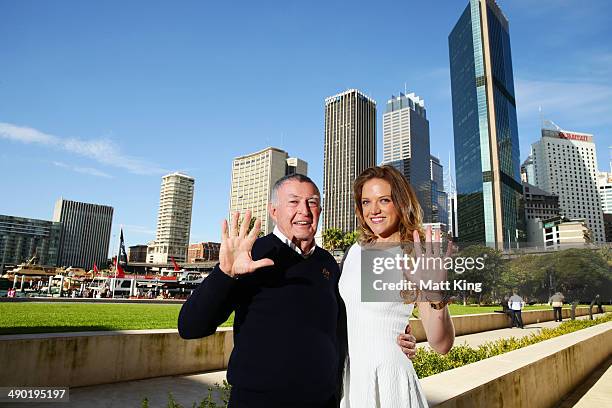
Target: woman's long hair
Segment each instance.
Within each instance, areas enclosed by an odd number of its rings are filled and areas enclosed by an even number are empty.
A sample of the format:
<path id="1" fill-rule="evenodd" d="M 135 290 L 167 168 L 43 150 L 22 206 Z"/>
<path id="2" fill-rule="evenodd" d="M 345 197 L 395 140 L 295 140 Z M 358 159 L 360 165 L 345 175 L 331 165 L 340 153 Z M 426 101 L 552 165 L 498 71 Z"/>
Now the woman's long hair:
<path id="1" fill-rule="evenodd" d="M 423 212 L 416 195 L 413 189 L 403 175 L 394 167 L 388 165 L 369 167 L 361 173 L 354 182 L 353 189 L 356 215 L 360 226 L 359 242 L 362 244 L 369 244 L 376 241 L 376 236 L 367 224 L 363 215 L 362 200 L 362 190 L 365 183 L 372 179 L 381 179 L 386 181 L 390 184 L 392 200 L 400 220 L 399 224 L 400 242 L 413 242 L 413 231 L 418 230 L 422 242 L 424 239 L 424 232 L 422 224 L 423 220 Z"/>

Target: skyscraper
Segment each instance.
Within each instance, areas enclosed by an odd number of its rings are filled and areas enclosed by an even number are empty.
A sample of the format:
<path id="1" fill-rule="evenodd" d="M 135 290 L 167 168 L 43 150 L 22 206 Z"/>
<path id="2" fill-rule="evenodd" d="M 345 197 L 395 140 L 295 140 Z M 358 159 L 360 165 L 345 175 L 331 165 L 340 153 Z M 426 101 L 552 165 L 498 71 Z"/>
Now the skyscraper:
<path id="1" fill-rule="evenodd" d="M 431 223 L 440 223 L 444 224 L 448 227 L 449 222 L 448 217 L 448 196 L 444 189 L 444 174 L 443 167 L 438 158 L 432 155 L 431 155 L 429 160 L 430 164 L 431 192 Z"/>
<path id="2" fill-rule="evenodd" d="M 524 213 L 525 225 L 525 231 L 527 239 L 527 243 L 531 246 L 541 246 L 544 242 L 544 229 L 545 221 L 554 218 L 560 217 L 559 197 L 526 182 L 523 182 L 524 196 L 523 194 L 522 205 Z"/>
<path id="3" fill-rule="evenodd" d="M 148 245 L 147 256 L 147 262 L 159 264 L 170 263 L 173 256 L 176 262 L 185 262 L 187 258 L 187 248 L 189 243 L 195 178 L 176 172 L 162 177 L 160 200 L 157 223 L 156 239 Z"/>
<path id="4" fill-rule="evenodd" d="M 59 266 L 69 266 L 92 269 L 95 262 L 99 268 L 105 265 L 108 259 L 108 250 L 112 224 L 113 208 L 109 206 L 72 201 L 61 198 L 55 204 L 53 221 L 62 223 L 58 262 Z"/>
<path id="5" fill-rule="evenodd" d="M 602 208 L 603 213 L 612 214 L 612 172 L 603 172 L 599 171 L 597 177 L 597 182 Z"/>
<path id="6" fill-rule="evenodd" d="M 230 214 L 237 211 L 244 215 L 245 210 L 250 210 L 253 216 L 261 221 L 261 231 L 265 234 L 271 233 L 274 228 L 274 224 L 268 213 L 268 204 L 273 186 L 278 180 L 286 175 L 297 173 L 307 175 L 307 162 L 295 157 L 290 158 L 287 152 L 273 147 L 269 147 L 260 151 L 235 158 L 232 165 L 232 176 L 230 198 Z"/>
<path id="7" fill-rule="evenodd" d="M 468 4 L 449 36 L 449 47 L 453 116 L 459 240 L 465 242 L 484 242 L 508 245 L 516 241 L 522 228 L 519 213 L 519 207 L 522 190 L 520 174 L 519 147 L 508 21 L 494 0 L 471 0 Z"/>
<path id="8" fill-rule="evenodd" d="M 521 166 L 521 181 L 531 184 L 536 184 L 535 176 L 535 172 L 532 153 L 530 154 Z"/>
<path id="9" fill-rule="evenodd" d="M 36 257 L 36 262 L 41 265 L 52 266 L 57 266 L 58 257 L 61 234 L 61 223 L 44 220 L 26 218 L 3 215 L 0 215 L 0 274 L 2 274 L 5 265 L 10 264 L 14 265 L 28 261 L 31 257 Z"/>
<path id="10" fill-rule="evenodd" d="M 584 220 L 585 225 L 591 230 L 591 240 L 598 243 L 605 242 L 602 209 L 597 183 L 597 163 L 596 150 L 592 135 L 584 133 L 570 132 L 560 129 L 542 129 L 542 139 L 532 145 L 532 153 L 537 187 L 558 196 L 561 216 L 573 220 L 577 219 Z"/>
<path id="11" fill-rule="evenodd" d="M 432 222 L 432 197 L 431 180 L 429 123 L 427 119 L 424 101 L 413 93 L 407 95 L 401 94 L 397 97 L 393 96 L 388 100 L 383 118 L 383 164 L 389 164 L 401 171 L 414 189 L 423 210 L 425 223 Z"/>
<path id="12" fill-rule="evenodd" d="M 604 234 L 606 242 L 612 242 L 612 172 L 599 172 L 597 177 L 599 193 L 602 206 L 604 229 Z M 612 161 L 611 163 L 611 171 L 612 169 Z"/>
<path id="13" fill-rule="evenodd" d="M 357 221 L 355 216 L 352 189 L 354 180 L 363 170 L 376 164 L 376 102 L 356 89 L 351 89 L 325 99 L 325 138 L 324 142 L 323 231 L 332 228 L 338 228 L 345 232 L 357 230 Z"/>

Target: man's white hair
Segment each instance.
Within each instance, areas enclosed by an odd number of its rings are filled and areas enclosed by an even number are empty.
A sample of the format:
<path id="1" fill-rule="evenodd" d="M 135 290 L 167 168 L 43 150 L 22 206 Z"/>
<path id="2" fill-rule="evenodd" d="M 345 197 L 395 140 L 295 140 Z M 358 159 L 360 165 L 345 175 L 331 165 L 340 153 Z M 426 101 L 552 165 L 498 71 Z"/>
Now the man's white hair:
<path id="1" fill-rule="evenodd" d="M 270 201 L 272 205 L 276 207 L 279 203 L 278 202 L 278 191 L 283 184 L 288 181 L 294 180 L 305 183 L 309 183 L 313 185 L 315 189 L 318 196 L 320 197 L 320 192 L 318 188 L 314 182 L 308 177 L 302 174 L 295 173 L 293 174 L 287 175 L 279 179 L 273 186 L 271 192 Z"/>

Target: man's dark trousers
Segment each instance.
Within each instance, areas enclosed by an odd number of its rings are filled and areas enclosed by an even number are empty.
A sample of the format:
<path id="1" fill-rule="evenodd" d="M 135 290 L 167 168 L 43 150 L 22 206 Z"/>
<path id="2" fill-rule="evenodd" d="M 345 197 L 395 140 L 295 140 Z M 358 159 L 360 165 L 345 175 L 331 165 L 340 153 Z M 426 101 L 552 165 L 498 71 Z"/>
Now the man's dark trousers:
<path id="1" fill-rule="evenodd" d="M 555 321 L 557 321 L 561 322 L 562 320 L 562 307 L 553 307 L 554 313 Z"/>
<path id="2" fill-rule="evenodd" d="M 512 323 L 514 328 L 514 326 L 518 327 L 523 328 L 523 323 L 522 319 L 521 310 L 511 310 L 512 316 Z"/>

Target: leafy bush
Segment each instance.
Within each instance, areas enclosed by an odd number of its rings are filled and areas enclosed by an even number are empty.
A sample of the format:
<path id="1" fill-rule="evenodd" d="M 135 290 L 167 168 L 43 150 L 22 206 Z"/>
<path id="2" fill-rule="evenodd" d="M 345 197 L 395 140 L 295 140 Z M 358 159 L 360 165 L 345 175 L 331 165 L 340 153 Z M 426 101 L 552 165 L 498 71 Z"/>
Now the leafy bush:
<path id="1" fill-rule="evenodd" d="M 465 365 L 484 359 L 498 355 L 546 340 L 599 324 L 612 321 L 612 314 L 606 314 L 605 316 L 592 320 L 579 320 L 567 321 L 555 328 L 550 329 L 546 328 L 542 329 L 539 333 L 535 333 L 518 339 L 514 337 L 487 342 L 475 348 L 465 345 L 453 346 L 447 355 L 441 355 L 427 348 L 418 348 L 413 363 L 414 367 L 419 378 L 422 378 Z"/>

